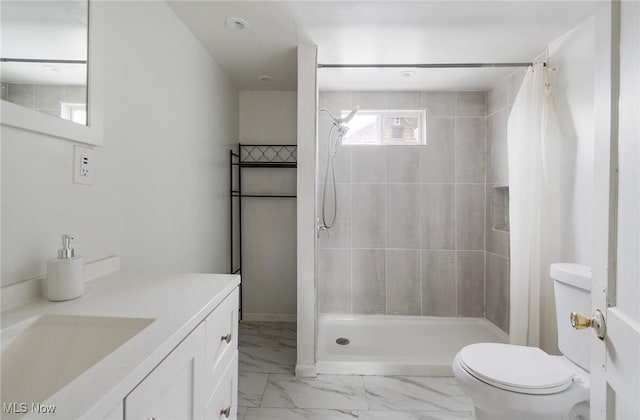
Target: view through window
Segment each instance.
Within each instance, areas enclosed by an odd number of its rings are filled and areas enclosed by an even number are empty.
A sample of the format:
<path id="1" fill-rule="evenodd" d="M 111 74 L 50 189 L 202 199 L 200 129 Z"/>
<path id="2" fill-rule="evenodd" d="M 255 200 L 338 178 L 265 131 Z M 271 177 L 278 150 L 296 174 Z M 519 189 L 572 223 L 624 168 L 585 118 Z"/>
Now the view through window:
<path id="1" fill-rule="evenodd" d="M 426 145 L 426 110 L 360 110 L 347 125 L 348 131 L 343 140 L 343 144 L 356 145 Z M 342 111 L 342 117 L 348 115 L 350 111 Z"/>

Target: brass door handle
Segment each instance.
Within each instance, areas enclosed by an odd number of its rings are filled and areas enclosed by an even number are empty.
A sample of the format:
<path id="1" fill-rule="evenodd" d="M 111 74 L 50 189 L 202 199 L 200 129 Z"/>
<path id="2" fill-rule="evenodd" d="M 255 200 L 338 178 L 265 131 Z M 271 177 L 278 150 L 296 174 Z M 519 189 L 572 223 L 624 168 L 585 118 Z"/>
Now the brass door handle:
<path id="1" fill-rule="evenodd" d="M 221 341 L 226 341 L 226 343 L 230 343 L 232 337 L 230 333 L 228 334 L 224 335 L 226 336 L 221 336 Z"/>
<path id="2" fill-rule="evenodd" d="M 571 312 L 570 317 L 571 326 L 575 329 L 579 330 L 587 328 L 593 328 L 596 332 L 597 335 L 600 340 L 604 340 L 606 336 L 606 326 L 605 319 L 603 314 L 600 310 L 596 310 L 591 318 L 580 313 L 575 312 Z"/>
<path id="3" fill-rule="evenodd" d="M 220 411 L 220 416 L 224 416 L 225 418 L 229 418 L 230 416 L 231 411 L 231 407 L 230 406 Z"/>
<path id="4" fill-rule="evenodd" d="M 594 318 L 575 312 L 572 312 L 570 315 L 571 326 L 575 329 L 583 329 L 588 328 L 593 326 L 595 321 Z"/>

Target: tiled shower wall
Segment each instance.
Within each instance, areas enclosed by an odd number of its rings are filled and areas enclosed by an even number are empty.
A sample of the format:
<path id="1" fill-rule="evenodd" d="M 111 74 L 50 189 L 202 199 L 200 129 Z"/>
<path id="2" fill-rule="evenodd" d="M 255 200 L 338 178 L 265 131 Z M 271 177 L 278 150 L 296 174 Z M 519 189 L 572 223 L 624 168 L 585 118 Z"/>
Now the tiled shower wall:
<path id="1" fill-rule="evenodd" d="M 508 117 L 524 74 L 524 69 L 512 74 L 486 93 L 487 103 L 487 149 L 486 160 L 487 164 L 486 183 L 486 270 L 485 274 L 486 284 L 486 318 L 508 333 L 509 321 L 509 231 L 504 222 L 507 218 L 505 214 L 508 203 L 507 190 L 508 180 L 507 137 L 507 127 Z"/>
<path id="2" fill-rule="evenodd" d="M 335 227 L 327 232 L 322 232 L 318 241 L 318 294 L 319 312 L 326 313 L 388 314 L 455 316 L 485 316 L 485 183 L 486 115 L 485 92 L 320 92 L 320 106 L 336 114 L 358 105 L 363 109 L 427 109 L 427 144 L 423 146 L 339 146 L 336 159 L 338 214 Z M 320 215 L 330 121 L 322 111 L 319 121 L 318 203 Z M 329 192 L 327 200 L 332 201 L 333 195 Z"/>
<path id="3" fill-rule="evenodd" d="M 61 114 L 61 102 L 78 103 L 87 103 L 86 86 L 64 85 L 49 85 L 27 84 L 8 83 L 2 82 L 1 87 L 1 99 L 60 118 Z"/>

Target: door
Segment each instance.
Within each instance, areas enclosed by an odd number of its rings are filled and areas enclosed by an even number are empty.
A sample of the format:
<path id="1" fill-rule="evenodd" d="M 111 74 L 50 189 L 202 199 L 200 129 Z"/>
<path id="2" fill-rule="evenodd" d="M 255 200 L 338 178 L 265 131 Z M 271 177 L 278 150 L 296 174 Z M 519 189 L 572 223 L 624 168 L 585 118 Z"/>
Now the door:
<path id="1" fill-rule="evenodd" d="M 591 419 L 640 419 L 640 108 L 640 1 L 608 1 L 598 5 L 597 24 L 597 50 L 600 56 L 596 65 L 596 125 L 594 227 L 594 285 L 592 289 L 592 310 L 601 309 L 606 319 L 606 338 L 600 341 L 593 333 L 591 369 Z"/>

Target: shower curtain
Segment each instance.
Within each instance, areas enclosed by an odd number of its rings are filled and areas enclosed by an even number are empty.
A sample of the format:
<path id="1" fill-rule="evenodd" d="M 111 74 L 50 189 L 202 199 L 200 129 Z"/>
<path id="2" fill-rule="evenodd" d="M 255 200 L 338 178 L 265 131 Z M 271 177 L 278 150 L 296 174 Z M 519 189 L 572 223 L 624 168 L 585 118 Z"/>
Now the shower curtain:
<path id="1" fill-rule="evenodd" d="M 510 235 L 510 341 L 515 344 L 540 346 L 540 331 L 541 311 L 554 309 L 552 282 L 549 275 L 550 263 L 561 261 L 563 248 L 561 218 L 565 210 L 562 186 L 563 139 L 558 126 L 554 108 L 548 70 L 542 63 L 538 63 L 528 69 L 509 116 L 507 141 L 508 147 Z"/>

